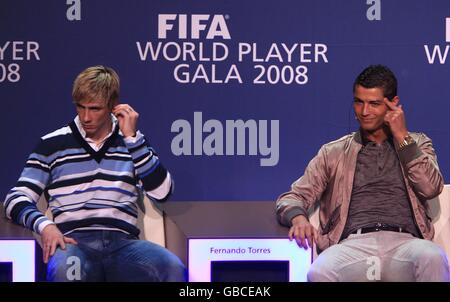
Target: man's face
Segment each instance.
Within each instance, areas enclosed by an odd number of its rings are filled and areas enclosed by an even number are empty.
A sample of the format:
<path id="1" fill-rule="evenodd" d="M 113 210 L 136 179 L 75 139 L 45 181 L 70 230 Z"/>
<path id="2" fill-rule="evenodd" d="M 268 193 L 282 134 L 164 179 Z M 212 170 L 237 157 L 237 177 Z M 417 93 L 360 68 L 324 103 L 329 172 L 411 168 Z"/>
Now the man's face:
<path id="1" fill-rule="evenodd" d="M 105 101 L 97 100 L 92 101 L 91 100 L 87 101 L 82 101 L 76 105 L 77 113 L 83 128 L 86 132 L 86 136 L 95 139 L 99 139 L 104 137 L 111 129 L 111 122 L 110 111 Z"/>
<path id="2" fill-rule="evenodd" d="M 384 96 L 382 88 L 365 88 L 359 85 L 357 85 L 355 89 L 354 96 L 354 103 L 353 105 L 356 116 L 359 122 L 362 129 L 368 132 L 374 132 L 383 128 L 384 124 L 384 118 L 387 112 L 388 112 L 388 108 L 386 104 L 384 104 Z M 396 96 L 393 101 L 396 106 L 399 100 Z"/>

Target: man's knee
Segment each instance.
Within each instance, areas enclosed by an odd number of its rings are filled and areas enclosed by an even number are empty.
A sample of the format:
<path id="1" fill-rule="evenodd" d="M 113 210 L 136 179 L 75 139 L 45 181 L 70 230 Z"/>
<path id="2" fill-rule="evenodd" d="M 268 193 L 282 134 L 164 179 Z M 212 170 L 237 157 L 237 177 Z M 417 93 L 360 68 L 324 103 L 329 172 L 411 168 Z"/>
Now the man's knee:
<path id="1" fill-rule="evenodd" d="M 448 260 L 446 255 L 444 251 L 441 247 L 436 244 L 432 242 L 426 242 L 424 248 L 422 248 L 421 252 L 418 257 L 419 258 L 419 262 L 424 265 L 429 266 L 436 268 L 440 267 L 444 267 L 448 268 Z"/>
<path id="2" fill-rule="evenodd" d="M 186 268 L 180 259 L 176 255 L 169 251 L 170 250 L 165 249 L 165 254 L 162 258 L 163 266 L 165 271 L 162 275 L 164 279 L 161 281 L 178 282 L 183 282 L 187 281 L 187 272 Z"/>
<path id="3" fill-rule="evenodd" d="M 448 261 L 445 251 L 438 245 L 430 241 L 425 240 L 417 241 L 414 247 L 416 249 L 415 258 L 416 275 L 417 281 L 450 281 Z"/>
<path id="4" fill-rule="evenodd" d="M 173 262 L 169 268 L 168 269 L 168 273 L 167 277 L 165 281 L 172 282 L 186 282 L 188 278 L 187 277 L 187 272 L 186 268 L 183 263 L 180 262 L 182 261 L 176 261 L 178 262 Z"/>
<path id="5" fill-rule="evenodd" d="M 307 274 L 307 281 L 310 282 L 326 282 L 337 281 L 332 277 L 332 273 L 330 269 L 327 265 L 323 265 L 323 263 L 318 259 L 314 261 L 309 270 Z"/>
<path id="6" fill-rule="evenodd" d="M 84 262 L 84 258 L 79 252 L 77 248 L 71 245 L 67 245 L 65 251 L 60 248 L 56 249 L 55 254 L 50 257 L 47 267 L 47 281 L 56 282 L 65 282 L 82 281 L 85 276 L 83 266 L 85 266 Z"/>
<path id="7" fill-rule="evenodd" d="M 136 254 L 140 254 L 142 257 L 139 262 L 147 267 L 147 271 L 151 280 L 158 281 L 167 281 L 182 282 L 187 280 L 186 268 L 180 259 L 174 254 L 165 248 L 150 242 L 141 240 L 134 243 L 133 248 Z"/>

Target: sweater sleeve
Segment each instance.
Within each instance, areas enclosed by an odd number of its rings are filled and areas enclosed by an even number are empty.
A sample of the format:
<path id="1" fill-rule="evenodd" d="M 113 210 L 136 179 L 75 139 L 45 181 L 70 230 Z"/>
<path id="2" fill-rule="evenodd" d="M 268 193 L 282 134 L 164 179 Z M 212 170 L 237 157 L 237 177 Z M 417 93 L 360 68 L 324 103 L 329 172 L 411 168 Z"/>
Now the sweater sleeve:
<path id="1" fill-rule="evenodd" d="M 50 165 L 48 161 L 48 157 L 41 151 L 45 149 L 45 141 L 41 140 L 35 149 L 30 155 L 27 160 L 24 168 L 15 186 L 8 193 L 4 201 L 4 208 L 6 217 L 14 222 L 34 231 L 40 234 L 44 227 L 54 223 L 38 210 L 36 205 L 40 197 L 44 191 L 49 181 L 50 171 Z"/>
<path id="2" fill-rule="evenodd" d="M 125 143 L 131 155 L 137 176 L 142 183 L 144 189 L 149 196 L 150 197 L 158 201 L 165 201 L 172 192 L 173 186 L 173 181 L 170 174 L 161 162 L 156 152 L 148 143 L 144 135 L 139 130 L 134 138 L 124 138 Z"/>

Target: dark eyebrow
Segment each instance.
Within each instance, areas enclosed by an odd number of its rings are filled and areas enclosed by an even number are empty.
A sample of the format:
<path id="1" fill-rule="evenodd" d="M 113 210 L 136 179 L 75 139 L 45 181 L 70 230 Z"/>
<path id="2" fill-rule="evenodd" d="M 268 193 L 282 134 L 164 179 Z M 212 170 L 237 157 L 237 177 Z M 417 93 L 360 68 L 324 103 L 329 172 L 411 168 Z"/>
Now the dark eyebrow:
<path id="1" fill-rule="evenodd" d="M 99 106 L 85 106 L 78 103 L 77 102 L 76 106 L 81 108 L 84 109 L 91 109 L 89 110 L 96 109 L 101 109 L 105 107 Z"/>
<path id="2" fill-rule="evenodd" d="M 380 100 L 370 100 L 367 102 L 372 104 L 374 103 L 378 104 L 384 102 Z M 364 101 L 356 97 L 354 97 L 354 102 L 364 102 Z"/>

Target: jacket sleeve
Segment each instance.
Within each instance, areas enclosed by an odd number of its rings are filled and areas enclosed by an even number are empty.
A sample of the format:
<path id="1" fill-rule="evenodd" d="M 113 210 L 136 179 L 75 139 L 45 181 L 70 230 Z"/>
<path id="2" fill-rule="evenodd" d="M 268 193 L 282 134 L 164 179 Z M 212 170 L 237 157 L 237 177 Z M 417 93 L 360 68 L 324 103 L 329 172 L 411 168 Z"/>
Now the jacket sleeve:
<path id="1" fill-rule="evenodd" d="M 166 201 L 173 191 L 173 182 L 172 177 L 165 167 L 164 167 L 155 151 L 148 143 L 144 135 L 143 135 L 138 131 L 135 139 L 124 138 L 124 140 L 133 160 L 136 175 L 141 182 L 144 190 L 146 191 L 147 196 L 153 200 L 161 202 Z"/>
<path id="2" fill-rule="evenodd" d="M 39 234 L 49 224 L 55 224 L 38 210 L 36 204 L 47 186 L 50 177 L 50 163 L 48 158 L 43 151 L 45 148 L 45 143 L 42 139 L 33 152 L 28 158 L 24 168 L 15 186 L 8 193 L 4 202 L 4 208 L 6 217 L 14 222 L 34 231 Z"/>
<path id="3" fill-rule="evenodd" d="M 303 175 L 291 185 L 291 190 L 279 196 L 276 202 L 276 212 L 278 221 L 282 224 L 288 226 L 292 226 L 291 221 L 295 216 L 302 215 L 308 217 L 308 211 L 321 196 L 327 187 L 329 178 L 328 176 L 326 156 L 326 148 L 322 147 L 317 154 L 309 163 Z"/>
<path id="4" fill-rule="evenodd" d="M 428 200 L 437 196 L 442 192 L 444 184 L 443 177 L 439 169 L 435 152 L 431 139 L 421 132 L 416 138 L 416 143 L 410 145 L 399 151 L 399 157 L 404 168 L 406 176 L 411 186 L 416 194 L 420 199 Z"/>

